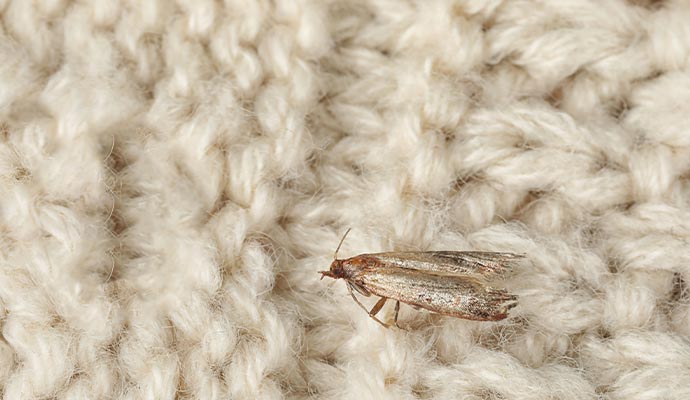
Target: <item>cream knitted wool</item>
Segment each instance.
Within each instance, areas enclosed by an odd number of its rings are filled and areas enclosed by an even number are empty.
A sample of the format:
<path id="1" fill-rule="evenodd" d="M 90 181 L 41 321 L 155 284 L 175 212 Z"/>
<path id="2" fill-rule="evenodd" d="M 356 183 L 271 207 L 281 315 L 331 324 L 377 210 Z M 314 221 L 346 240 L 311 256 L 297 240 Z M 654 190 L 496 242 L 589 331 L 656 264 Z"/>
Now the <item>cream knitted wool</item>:
<path id="1" fill-rule="evenodd" d="M 5 399 L 648 399 L 690 399 L 690 43 L 690 4 L 685 0 L 402 1 L 90 0 L 1 0 L 0 7 L 0 389 Z M 496 323 L 466 321 L 401 307 L 401 322 L 409 331 L 381 328 L 350 300 L 342 281 L 329 286 L 315 271 L 326 268 L 345 228 L 354 227 L 340 252 L 341 258 L 372 251 L 443 249 L 513 251 L 528 257 L 504 282 L 521 300 L 509 319 Z"/>

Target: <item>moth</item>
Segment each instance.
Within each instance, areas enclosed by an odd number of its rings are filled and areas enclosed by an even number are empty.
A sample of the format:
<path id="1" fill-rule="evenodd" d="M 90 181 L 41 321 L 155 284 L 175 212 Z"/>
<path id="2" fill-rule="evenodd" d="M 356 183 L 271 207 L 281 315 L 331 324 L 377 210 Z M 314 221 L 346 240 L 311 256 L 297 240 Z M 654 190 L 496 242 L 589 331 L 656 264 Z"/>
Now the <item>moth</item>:
<path id="1" fill-rule="evenodd" d="M 363 254 L 347 259 L 338 259 L 337 254 L 350 229 L 348 229 L 335 251 L 334 259 L 328 271 L 319 271 L 323 277 L 346 280 L 349 293 L 356 303 L 373 319 L 386 328 L 390 326 L 375 317 L 389 298 L 396 301 L 394 323 L 399 328 L 397 321 L 401 302 L 436 313 L 470 320 L 487 321 L 497 321 L 506 318 L 509 310 L 517 305 L 517 297 L 504 290 L 487 286 L 491 280 L 509 270 L 513 263 L 524 256 L 519 254 L 495 252 L 459 251 L 394 252 Z M 366 297 L 378 295 L 380 299 L 369 311 L 355 296 L 353 290 Z"/>

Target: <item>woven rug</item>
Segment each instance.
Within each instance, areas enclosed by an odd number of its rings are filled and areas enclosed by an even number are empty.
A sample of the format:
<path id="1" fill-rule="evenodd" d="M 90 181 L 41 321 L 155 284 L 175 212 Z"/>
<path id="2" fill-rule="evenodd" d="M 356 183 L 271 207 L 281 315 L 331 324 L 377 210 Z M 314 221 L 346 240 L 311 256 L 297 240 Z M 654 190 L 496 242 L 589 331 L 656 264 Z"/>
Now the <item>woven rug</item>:
<path id="1" fill-rule="evenodd" d="M 690 389 L 690 4 L 685 0 L 443 1 L 249 1 L 239 0 L 119 1 L 3 0 L 0 9 L 0 393 L 10 399 L 689 399 Z M 353 228 L 338 253 L 340 259 L 373 252 L 449 250 L 503 251 L 526 255 L 498 284 L 520 297 L 507 319 L 495 322 L 467 321 L 401 305 L 398 329 L 379 326 L 350 298 L 344 281 L 319 280 L 347 228 Z M 385 322 L 394 318 L 391 300 L 378 315 Z M 367 308 L 378 298 L 358 297 Z"/>

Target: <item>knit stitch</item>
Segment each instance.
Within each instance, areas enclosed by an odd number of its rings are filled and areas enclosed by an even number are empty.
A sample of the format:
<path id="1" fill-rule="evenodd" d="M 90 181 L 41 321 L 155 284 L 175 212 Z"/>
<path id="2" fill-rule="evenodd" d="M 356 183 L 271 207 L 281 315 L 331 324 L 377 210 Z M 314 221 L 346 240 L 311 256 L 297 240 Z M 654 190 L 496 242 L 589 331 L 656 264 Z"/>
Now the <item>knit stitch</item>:
<path id="1" fill-rule="evenodd" d="M 248 0 L 89 0 L 0 0 L 0 393 L 4 399 L 689 399 L 690 393 L 690 4 L 685 0 Z M 342 233 L 353 227 L 338 256 L 346 258 L 365 252 L 443 250 L 508 251 L 527 255 L 500 284 L 519 296 L 519 305 L 501 322 L 466 321 L 401 306 L 400 323 L 406 330 L 381 328 L 351 300 L 343 283 L 320 281 L 317 271 L 327 269 Z M 379 316 L 390 320 L 394 305 L 389 301 Z M 368 307 L 378 299 L 360 297 Z"/>

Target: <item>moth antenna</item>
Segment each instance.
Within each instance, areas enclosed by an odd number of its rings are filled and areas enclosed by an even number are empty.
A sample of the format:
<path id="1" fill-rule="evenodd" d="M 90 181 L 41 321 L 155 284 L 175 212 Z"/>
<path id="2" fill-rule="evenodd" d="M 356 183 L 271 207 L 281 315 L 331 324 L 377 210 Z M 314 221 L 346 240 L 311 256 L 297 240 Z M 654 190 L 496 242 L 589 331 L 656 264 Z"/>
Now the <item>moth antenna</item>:
<path id="1" fill-rule="evenodd" d="M 335 251 L 334 256 L 334 260 L 337 260 L 337 255 L 340 248 L 345 238 L 348 234 L 350 232 L 351 228 L 348 228 L 348 229 L 345 233 L 341 239 L 341 240 Z"/>

